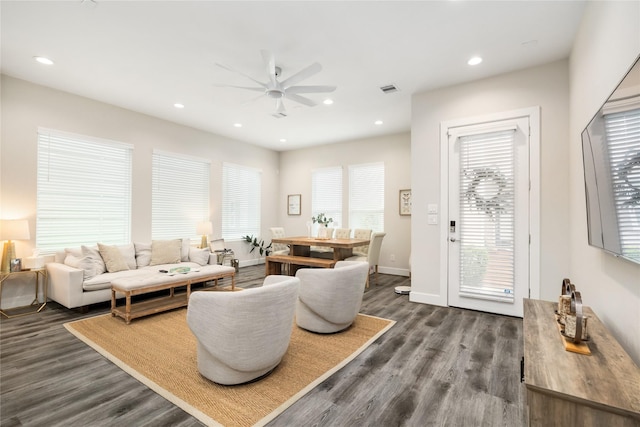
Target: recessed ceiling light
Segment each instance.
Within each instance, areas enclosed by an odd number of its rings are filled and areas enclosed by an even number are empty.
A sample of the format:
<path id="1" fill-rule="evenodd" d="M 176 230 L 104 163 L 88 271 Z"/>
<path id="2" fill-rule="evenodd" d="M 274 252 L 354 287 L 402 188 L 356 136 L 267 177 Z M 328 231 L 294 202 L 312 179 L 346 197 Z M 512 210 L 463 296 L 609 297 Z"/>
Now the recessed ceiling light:
<path id="1" fill-rule="evenodd" d="M 42 64 L 49 65 L 53 65 L 54 63 L 51 59 L 44 57 L 39 56 L 35 56 L 34 59 L 38 62 Z"/>
<path id="2" fill-rule="evenodd" d="M 236 123 L 235 122 L 234 127 L 239 128 L 243 127 L 242 126 L 242 124 L 240 123 Z"/>
<path id="3" fill-rule="evenodd" d="M 328 105 L 330 105 L 334 103 L 335 102 L 331 99 L 325 99 L 323 102 L 323 104 Z"/>
<path id="4" fill-rule="evenodd" d="M 283 138 L 279 140 L 282 144 L 283 143 L 287 142 L 287 140 Z"/>
<path id="5" fill-rule="evenodd" d="M 182 109 L 184 108 L 184 105 L 180 103 L 175 103 L 174 106 L 175 108 Z"/>
<path id="6" fill-rule="evenodd" d="M 376 125 L 382 125 L 383 123 L 383 121 L 381 120 L 377 120 L 373 123 Z"/>
<path id="7" fill-rule="evenodd" d="M 476 65 L 480 64 L 483 60 L 481 57 L 475 56 L 468 60 L 468 65 Z"/>

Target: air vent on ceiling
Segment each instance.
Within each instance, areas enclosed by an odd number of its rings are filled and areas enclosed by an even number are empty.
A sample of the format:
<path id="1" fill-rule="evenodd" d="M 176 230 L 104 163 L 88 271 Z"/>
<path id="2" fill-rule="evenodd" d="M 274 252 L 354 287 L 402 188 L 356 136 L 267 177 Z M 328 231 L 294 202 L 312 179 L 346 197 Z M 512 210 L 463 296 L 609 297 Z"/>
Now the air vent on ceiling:
<path id="1" fill-rule="evenodd" d="M 383 93 L 390 93 L 397 92 L 399 89 L 393 84 L 389 84 L 391 85 L 388 85 L 380 87 Z"/>
<path id="2" fill-rule="evenodd" d="M 277 112 L 272 114 L 272 116 L 276 118 L 283 118 L 287 117 L 287 114 L 283 112 Z"/>

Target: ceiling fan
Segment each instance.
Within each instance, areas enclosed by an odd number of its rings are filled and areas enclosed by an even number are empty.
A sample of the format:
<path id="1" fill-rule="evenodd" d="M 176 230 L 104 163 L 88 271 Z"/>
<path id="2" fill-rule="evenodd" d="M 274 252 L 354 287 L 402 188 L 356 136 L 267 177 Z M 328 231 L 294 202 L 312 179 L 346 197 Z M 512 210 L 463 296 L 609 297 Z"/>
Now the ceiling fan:
<path id="1" fill-rule="evenodd" d="M 266 50 L 262 50 L 261 52 L 267 75 L 267 81 L 263 83 L 244 73 L 222 64 L 216 63 L 219 67 L 239 74 L 251 80 L 259 85 L 259 87 L 254 87 L 227 85 L 220 85 L 220 86 L 237 88 L 263 92 L 257 99 L 265 96 L 276 101 L 275 117 L 286 117 L 286 112 L 283 101 L 285 99 L 293 101 L 311 107 L 317 104 L 315 101 L 299 94 L 318 93 L 327 93 L 332 92 L 337 88 L 334 86 L 318 85 L 310 86 L 296 86 L 296 84 L 316 74 L 322 70 L 322 66 L 316 62 L 312 64 L 282 81 L 277 80 L 281 74 L 281 69 L 275 65 L 275 60 L 273 54 Z"/>

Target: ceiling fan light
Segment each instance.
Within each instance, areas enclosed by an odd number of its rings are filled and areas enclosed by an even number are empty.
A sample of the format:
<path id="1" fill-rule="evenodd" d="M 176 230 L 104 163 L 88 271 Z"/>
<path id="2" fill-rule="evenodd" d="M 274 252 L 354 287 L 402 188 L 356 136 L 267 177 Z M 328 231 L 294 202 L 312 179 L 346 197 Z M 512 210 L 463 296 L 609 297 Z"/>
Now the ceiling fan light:
<path id="1" fill-rule="evenodd" d="M 284 93 L 282 90 L 278 89 L 270 89 L 266 91 L 266 94 L 271 98 L 275 99 L 279 99 L 284 97 Z"/>

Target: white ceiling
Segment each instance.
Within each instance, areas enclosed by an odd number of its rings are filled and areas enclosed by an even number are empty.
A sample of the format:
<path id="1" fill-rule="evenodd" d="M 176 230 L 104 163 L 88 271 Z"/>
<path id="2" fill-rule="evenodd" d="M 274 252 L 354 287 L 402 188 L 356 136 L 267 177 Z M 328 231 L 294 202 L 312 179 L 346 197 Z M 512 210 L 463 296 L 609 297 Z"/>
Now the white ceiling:
<path id="1" fill-rule="evenodd" d="M 1 24 L 1 70 L 4 74 L 279 151 L 410 130 L 412 94 L 567 58 L 586 2 L 580 1 L 280 1 L 195 1 L 5 1 L 0 2 Z M 265 73 L 260 52 L 263 48 L 272 52 L 282 71 L 282 80 L 314 62 L 321 63 L 324 70 L 299 84 L 338 86 L 330 96 L 335 102 L 330 107 L 322 104 L 325 94 L 309 94 L 320 105 L 309 107 L 285 100 L 288 118 L 274 119 L 275 101 L 264 98 L 251 103 L 257 92 L 215 86 L 219 84 L 254 86 L 249 79 L 215 65 L 219 62 L 265 82 Z M 32 59 L 38 54 L 55 60 L 54 66 L 43 66 Z M 485 61 L 474 68 L 465 64 L 473 55 L 481 55 Z M 394 83 L 400 91 L 386 95 L 378 88 Z M 172 105 L 177 102 L 186 105 L 181 111 Z M 383 120 L 384 125 L 374 125 L 374 120 Z"/>

